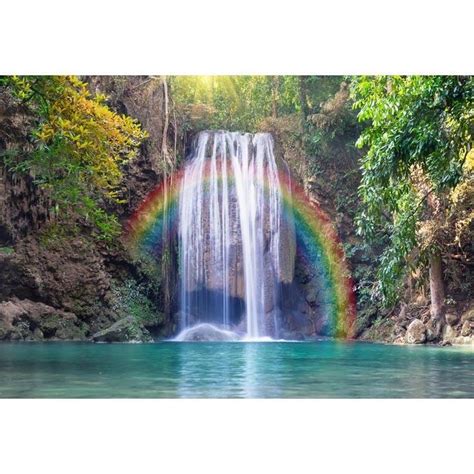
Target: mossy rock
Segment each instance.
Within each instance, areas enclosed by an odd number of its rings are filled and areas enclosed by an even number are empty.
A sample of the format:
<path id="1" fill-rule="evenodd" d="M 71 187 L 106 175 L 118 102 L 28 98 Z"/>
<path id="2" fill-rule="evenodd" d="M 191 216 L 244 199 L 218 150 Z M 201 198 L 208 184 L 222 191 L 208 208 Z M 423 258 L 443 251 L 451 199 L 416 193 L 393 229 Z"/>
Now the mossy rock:
<path id="1" fill-rule="evenodd" d="M 113 324 L 109 327 L 94 334 L 91 338 L 94 342 L 150 342 L 152 339 L 148 332 L 139 326 L 137 324 L 133 317 L 129 316 L 128 317 L 121 319 Z"/>
<path id="2" fill-rule="evenodd" d="M 85 337 L 85 332 L 84 324 L 77 320 L 77 318 L 69 315 L 50 313 L 42 316 L 38 322 L 38 328 L 41 332 L 42 336 L 47 339 L 74 340 L 83 340 Z M 38 336 L 41 333 L 37 333 Z"/>

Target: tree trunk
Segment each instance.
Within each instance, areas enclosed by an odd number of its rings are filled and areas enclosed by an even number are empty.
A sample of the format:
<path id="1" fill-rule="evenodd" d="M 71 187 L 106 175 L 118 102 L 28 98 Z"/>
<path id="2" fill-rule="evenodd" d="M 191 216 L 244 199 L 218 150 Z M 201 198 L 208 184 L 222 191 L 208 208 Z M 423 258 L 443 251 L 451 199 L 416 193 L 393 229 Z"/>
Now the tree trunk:
<path id="1" fill-rule="evenodd" d="M 439 252 L 435 252 L 430 258 L 430 286 L 431 308 L 430 310 L 432 319 L 441 323 L 444 324 L 445 308 L 444 301 L 445 297 L 441 256 Z"/>

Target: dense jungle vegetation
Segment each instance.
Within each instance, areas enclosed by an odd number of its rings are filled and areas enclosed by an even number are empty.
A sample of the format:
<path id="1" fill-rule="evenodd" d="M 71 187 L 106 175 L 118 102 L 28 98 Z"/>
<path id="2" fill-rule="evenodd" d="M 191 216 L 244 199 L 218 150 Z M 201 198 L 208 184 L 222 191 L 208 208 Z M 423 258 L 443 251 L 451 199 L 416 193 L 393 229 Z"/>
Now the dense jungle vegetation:
<path id="1" fill-rule="evenodd" d="M 117 114 L 105 105 L 105 96 L 99 94 L 92 96 L 84 82 L 73 76 L 6 77 L 0 80 L 0 84 L 29 109 L 35 123 L 31 133 L 31 151 L 21 154 L 16 148 L 3 155 L 4 161 L 10 171 L 17 173 L 28 173 L 32 175 L 37 185 L 48 192 L 53 204 L 53 210 L 63 222 L 73 219 L 71 212 L 83 216 L 95 226 L 98 238 L 109 239 L 118 235 L 120 231 L 118 222 L 114 215 L 106 212 L 104 208 L 104 201 L 117 199 L 117 190 L 122 178 L 121 165 L 136 156 L 137 147 L 147 135 L 132 117 Z"/>
<path id="2" fill-rule="evenodd" d="M 474 78 L 465 76 L 171 76 L 143 80 L 164 82 L 166 100 L 163 159 L 175 166 L 185 157 L 187 140 L 196 131 L 216 128 L 251 132 L 270 131 L 285 150 L 290 167 L 310 195 L 329 212 L 338 228 L 356 280 L 359 309 L 364 327 L 389 317 L 395 308 L 404 308 L 417 302 L 429 301 L 428 339 L 436 340 L 454 307 L 459 314 L 472 306 L 474 253 L 474 153 L 472 149 L 474 130 Z M 120 221 L 113 209 L 124 197 L 119 193 L 125 165 L 134 160 L 147 143 L 147 133 L 139 122 L 111 106 L 109 97 L 91 90 L 85 78 L 69 77 L 36 76 L 32 77 L 4 77 L 0 79 L 0 95 L 8 94 L 24 108 L 32 123 L 27 146 L 21 150 L 10 148 L 2 153 L 3 166 L 11 173 L 31 175 L 35 185 L 50 199 L 52 220 L 61 223 L 88 222 L 96 238 L 111 242 L 121 234 Z"/>
<path id="3" fill-rule="evenodd" d="M 360 245 L 373 245 L 382 249 L 376 257 L 373 277 L 368 288 L 359 287 L 360 297 L 369 291 L 372 303 L 378 302 L 387 307 L 395 304 L 404 296 L 403 287 L 407 284 L 423 288 L 428 272 L 430 280 L 431 314 L 435 321 L 443 320 L 447 303 L 454 303 L 452 294 L 472 291 L 473 240 L 474 154 L 471 150 L 474 130 L 474 82 L 472 77 L 441 76 L 319 77 L 285 76 L 263 77 L 174 77 L 171 81 L 175 99 L 186 112 L 188 121 L 202 128 L 228 128 L 254 131 L 265 128 L 265 118 L 293 119 L 291 132 L 310 161 L 309 174 L 328 171 L 327 160 L 340 161 L 341 156 L 330 156 L 331 142 L 343 136 L 346 148 L 357 147 L 362 153 L 351 153 L 354 163 L 345 170 L 349 172 L 356 166 L 360 181 L 357 187 L 357 202 L 354 207 L 354 194 L 342 190 L 344 211 L 353 213 Z M 450 271 L 450 299 L 446 302 L 444 263 Z"/>

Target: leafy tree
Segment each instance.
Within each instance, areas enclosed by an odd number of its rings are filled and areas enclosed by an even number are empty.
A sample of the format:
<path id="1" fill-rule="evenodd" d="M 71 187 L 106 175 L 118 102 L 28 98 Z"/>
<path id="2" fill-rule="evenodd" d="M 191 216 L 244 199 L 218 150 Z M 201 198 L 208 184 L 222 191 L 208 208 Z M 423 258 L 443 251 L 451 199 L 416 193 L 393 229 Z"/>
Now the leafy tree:
<path id="1" fill-rule="evenodd" d="M 14 76 L 0 78 L 0 86 L 9 89 L 14 96 L 27 105 L 36 120 L 36 126 L 32 133 L 33 151 L 6 161 L 11 170 L 32 174 L 37 185 L 46 190 L 54 203 L 57 214 L 64 213 L 67 217 L 73 212 L 86 218 L 96 226 L 101 238 L 110 238 L 120 230 L 115 216 L 109 215 L 100 204 L 109 201 L 118 201 L 117 193 L 122 177 L 121 165 L 136 156 L 138 147 L 146 134 L 135 120 L 126 116 L 117 114 L 108 108 L 102 95 L 91 96 L 86 84 L 73 76 Z"/>
<path id="2" fill-rule="evenodd" d="M 251 132 L 257 131 L 260 123 L 265 117 L 285 115 L 298 112 L 301 108 L 298 76 L 175 76 L 170 78 L 172 96 L 179 113 L 183 116 L 191 126 L 199 129 L 208 128 L 221 128 Z"/>
<path id="3" fill-rule="evenodd" d="M 379 269 L 380 289 L 386 302 L 391 303 L 397 299 L 401 282 L 410 264 L 414 266 L 426 259 L 430 261 L 430 283 L 433 320 L 443 321 L 444 313 L 444 295 L 441 265 L 441 248 L 434 239 L 429 245 L 423 245 L 419 223 L 423 220 L 435 219 L 447 193 L 464 179 L 464 163 L 472 145 L 474 130 L 474 81 L 472 77 L 445 76 L 381 76 L 373 77 L 361 76 L 353 79 L 351 90 L 355 108 L 359 109 L 358 119 L 366 125 L 356 145 L 367 150 L 361 164 L 362 179 L 359 191 L 363 206 L 358 219 L 359 230 L 365 236 L 377 240 L 386 231 L 390 242 L 381 259 Z"/>
<path id="4" fill-rule="evenodd" d="M 245 131 L 254 131 L 258 122 L 262 117 L 270 114 L 271 104 L 271 85 L 265 76 L 175 76 L 170 78 L 171 93 L 173 100 L 185 126 L 196 129 L 217 129 L 221 128 Z"/>

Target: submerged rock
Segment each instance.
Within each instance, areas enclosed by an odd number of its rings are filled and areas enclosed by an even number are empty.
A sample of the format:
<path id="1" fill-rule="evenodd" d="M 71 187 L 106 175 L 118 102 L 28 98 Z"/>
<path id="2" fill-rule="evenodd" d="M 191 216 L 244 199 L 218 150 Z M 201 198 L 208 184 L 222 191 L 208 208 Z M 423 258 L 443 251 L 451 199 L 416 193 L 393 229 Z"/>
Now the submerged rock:
<path id="1" fill-rule="evenodd" d="M 94 342 L 148 342 L 152 340 L 149 334 L 140 327 L 132 316 L 128 316 L 117 321 L 109 327 L 94 334 L 91 338 Z"/>
<path id="2" fill-rule="evenodd" d="M 209 323 L 202 323 L 182 331 L 174 340 L 182 342 L 189 341 L 197 342 L 200 341 L 236 341 L 241 338 L 234 332 L 222 329 Z"/>
<path id="3" fill-rule="evenodd" d="M 426 328 L 422 321 L 418 319 L 414 319 L 410 324 L 407 329 L 405 337 L 405 341 L 410 344 L 423 344 L 426 340 Z"/>

